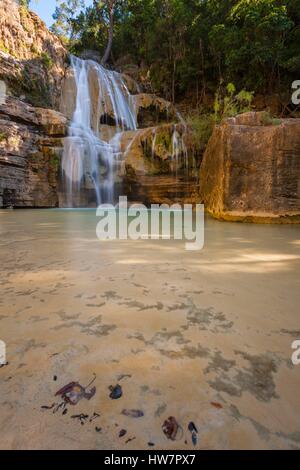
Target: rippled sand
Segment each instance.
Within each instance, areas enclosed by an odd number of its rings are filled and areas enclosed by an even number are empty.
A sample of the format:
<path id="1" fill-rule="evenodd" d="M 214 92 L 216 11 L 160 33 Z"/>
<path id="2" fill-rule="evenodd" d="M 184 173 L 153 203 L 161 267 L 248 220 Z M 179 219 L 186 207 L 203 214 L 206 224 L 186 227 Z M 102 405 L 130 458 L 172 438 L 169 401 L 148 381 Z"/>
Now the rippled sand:
<path id="1" fill-rule="evenodd" d="M 205 249 L 199 252 L 186 252 L 181 241 L 129 241 L 99 242 L 95 235 L 96 219 L 94 211 L 1 211 L 1 259 L 0 338 L 6 342 L 8 366 L 0 368 L 0 449 L 148 449 L 148 442 L 155 443 L 154 449 L 192 449 L 191 435 L 187 428 L 190 420 L 199 428 L 197 449 L 278 448 L 300 448 L 300 366 L 293 366 L 291 360 L 291 342 L 300 338 L 299 302 L 300 298 L 300 226 L 263 226 L 224 223 L 207 219 Z M 96 376 L 96 395 L 90 401 L 82 400 L 77 406 L 68 406 L 68 414 L 40 408 L 58 401 L 54 394 L 62 386 L 74 380 L 86 386 L 94 372 Z M 175 442 L 167 440 L 160 427 L 168 416 L 174 416 L 182 427 Z M 108 386 L 122 384 L 123 396 L 118 400 L 110 400 Z M 144 417 L 135 419 L 121 415 L 123 408 L 144 410 Z M 71 415 L 91 414 L 99 413 L 100 417 L 83 425 Z M 119 430 L 127 429 L 126 435 L 119 439 Z"/>

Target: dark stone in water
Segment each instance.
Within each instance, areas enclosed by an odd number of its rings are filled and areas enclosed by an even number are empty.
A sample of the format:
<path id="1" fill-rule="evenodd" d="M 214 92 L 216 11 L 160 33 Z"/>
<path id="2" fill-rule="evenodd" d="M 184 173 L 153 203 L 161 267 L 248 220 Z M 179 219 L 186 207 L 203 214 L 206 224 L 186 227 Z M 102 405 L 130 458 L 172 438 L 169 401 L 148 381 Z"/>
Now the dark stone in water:
<path id="1" fill-rule="evenodd" d="M 188 428 L 190 432 L 194 432 L 198 433 L 197 427 L 196 426 L 194 422 L 190 422 L 188 426 Z"/>
<path id="2" fill-rule="evenodd" d="M 122 391 L 122 387 L 118 384 L 115 386 L 110 386 L 109 389 L 111 391 L 110 395 L 109 395 L 111 399 L 117 399 L 121 398 L 123 393 Z"/>
<path id="3" fill-rule="evenodd" d="M 119 438 L 120 438 L 126 435 L 127 431 L 125 429 L 121 429 L 119 433 Z"/>

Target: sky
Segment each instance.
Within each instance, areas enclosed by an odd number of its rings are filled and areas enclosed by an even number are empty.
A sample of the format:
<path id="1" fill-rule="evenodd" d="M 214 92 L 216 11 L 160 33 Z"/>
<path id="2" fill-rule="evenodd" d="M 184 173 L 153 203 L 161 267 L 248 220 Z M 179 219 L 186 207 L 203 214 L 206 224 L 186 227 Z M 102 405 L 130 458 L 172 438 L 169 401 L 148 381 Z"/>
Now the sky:
<path id="1" fill-rule="evenodd" d="M 57 4 L 56 0 L 31 0 L 30 5 L 30 9 L 37 13 L 44 22 L 46 23 L 48 27 L 52 25 L 53 23 L 52 14 L 54 13 L 56 4 Z M 92 0 L 86 0 L 85 2 L 86 6 L 90 5 L 92 2 Z"/>

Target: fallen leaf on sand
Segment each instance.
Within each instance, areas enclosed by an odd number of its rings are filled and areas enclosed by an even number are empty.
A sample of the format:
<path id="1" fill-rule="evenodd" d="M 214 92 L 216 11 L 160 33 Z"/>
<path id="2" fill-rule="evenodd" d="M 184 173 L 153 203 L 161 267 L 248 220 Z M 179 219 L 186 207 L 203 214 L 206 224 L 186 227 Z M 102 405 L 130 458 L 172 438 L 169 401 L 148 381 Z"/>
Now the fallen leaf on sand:
<path id="1" fill-rule="evenodd" d="M 167 438 L 171 440 L 175 440 L 178 430 L 179 427 L 177 422 L 175 418 L 171 416 L 166 420 L 164 422 L 162 426 L 163 431 Z"/>
<path id="2" fill-rule="evenodd" d="M 61 396 L 66 403 L 70 403 L 71 405 L 75 405 L 83 398 L 89 400 L 95 395 L 96 391 L 96 387 L 91 388 L 89 391 L 86 391 L 88 387 L 92 384 L 96 377 L 96 375 L 88 386 L 84 387 L 77 382 L 71 382 L 60 389 L 56 392 L 55 396 Z"/>
<path id="3" fill-rule="evenodd" d="M 123 409 L 122 412 L 123 415 L 134 418 L 138 418 L 144 416 L 144 412 L 142 410 L 132 409 Z"/>

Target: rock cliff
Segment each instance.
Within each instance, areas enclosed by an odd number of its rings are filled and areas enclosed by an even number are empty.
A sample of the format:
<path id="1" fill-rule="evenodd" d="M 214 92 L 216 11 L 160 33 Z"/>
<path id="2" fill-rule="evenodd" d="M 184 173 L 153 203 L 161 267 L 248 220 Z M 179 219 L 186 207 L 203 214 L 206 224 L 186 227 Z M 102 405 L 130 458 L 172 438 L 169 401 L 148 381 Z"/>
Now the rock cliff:
<path id="1" fill-rule="evenodd" d="M 13 97 L 8 97 L 5 103 L 0 106 L 0 207 L 54 207 L 58 205 L 57 187 L 59 167 L 63 144 L 62 138 L 65 134 L 67 121 L 65 117 L 56 111 L 49 109 L 36 108 Z"/>
<path id="2" fill-rule="evenodd" d="M 0 79 L 5 81 L 10 93 L 17 97 L 22 96 L 24 100 L 35 106 L 49 107 L 59 109 L 61 82 L 65 73 L 65 66 L 67 59 L 67 53 L 59 39 L 48 30 L 46 26 L 37 15 L 23 7 L 19 6 L 15 0 L 1 0 L 0 15 Z"/>
<path id="3" fill-rule="evenodd" d="M 269 120 L 265 112 L 257 113 L 251 112 L 226 120 L 220 125 L 216 127 L 206 150 L 200 170 L 200 197 L 205 204 L 207 210 L 215 217 L 225 220 L 271 223 L 300 222 L 300 119 Z"/>
<path id="4" fill-rule="evenodd" d="M 58 204 L 57 188 L 59 163 L 63 145 L 62 138 L 66 132 L 67 119 L 52 109 L 59 108 L 61 84 L 64 77 L 67 54 L 61 43 L 46 27 L 37 15 L 20 6 L 13 0 L 1 0 L 0 31 L 0 80 L 6 84 L 0 89 L 5 93 L 0 104 L 0 206 L 29 207 L 52 207 Z"/>

